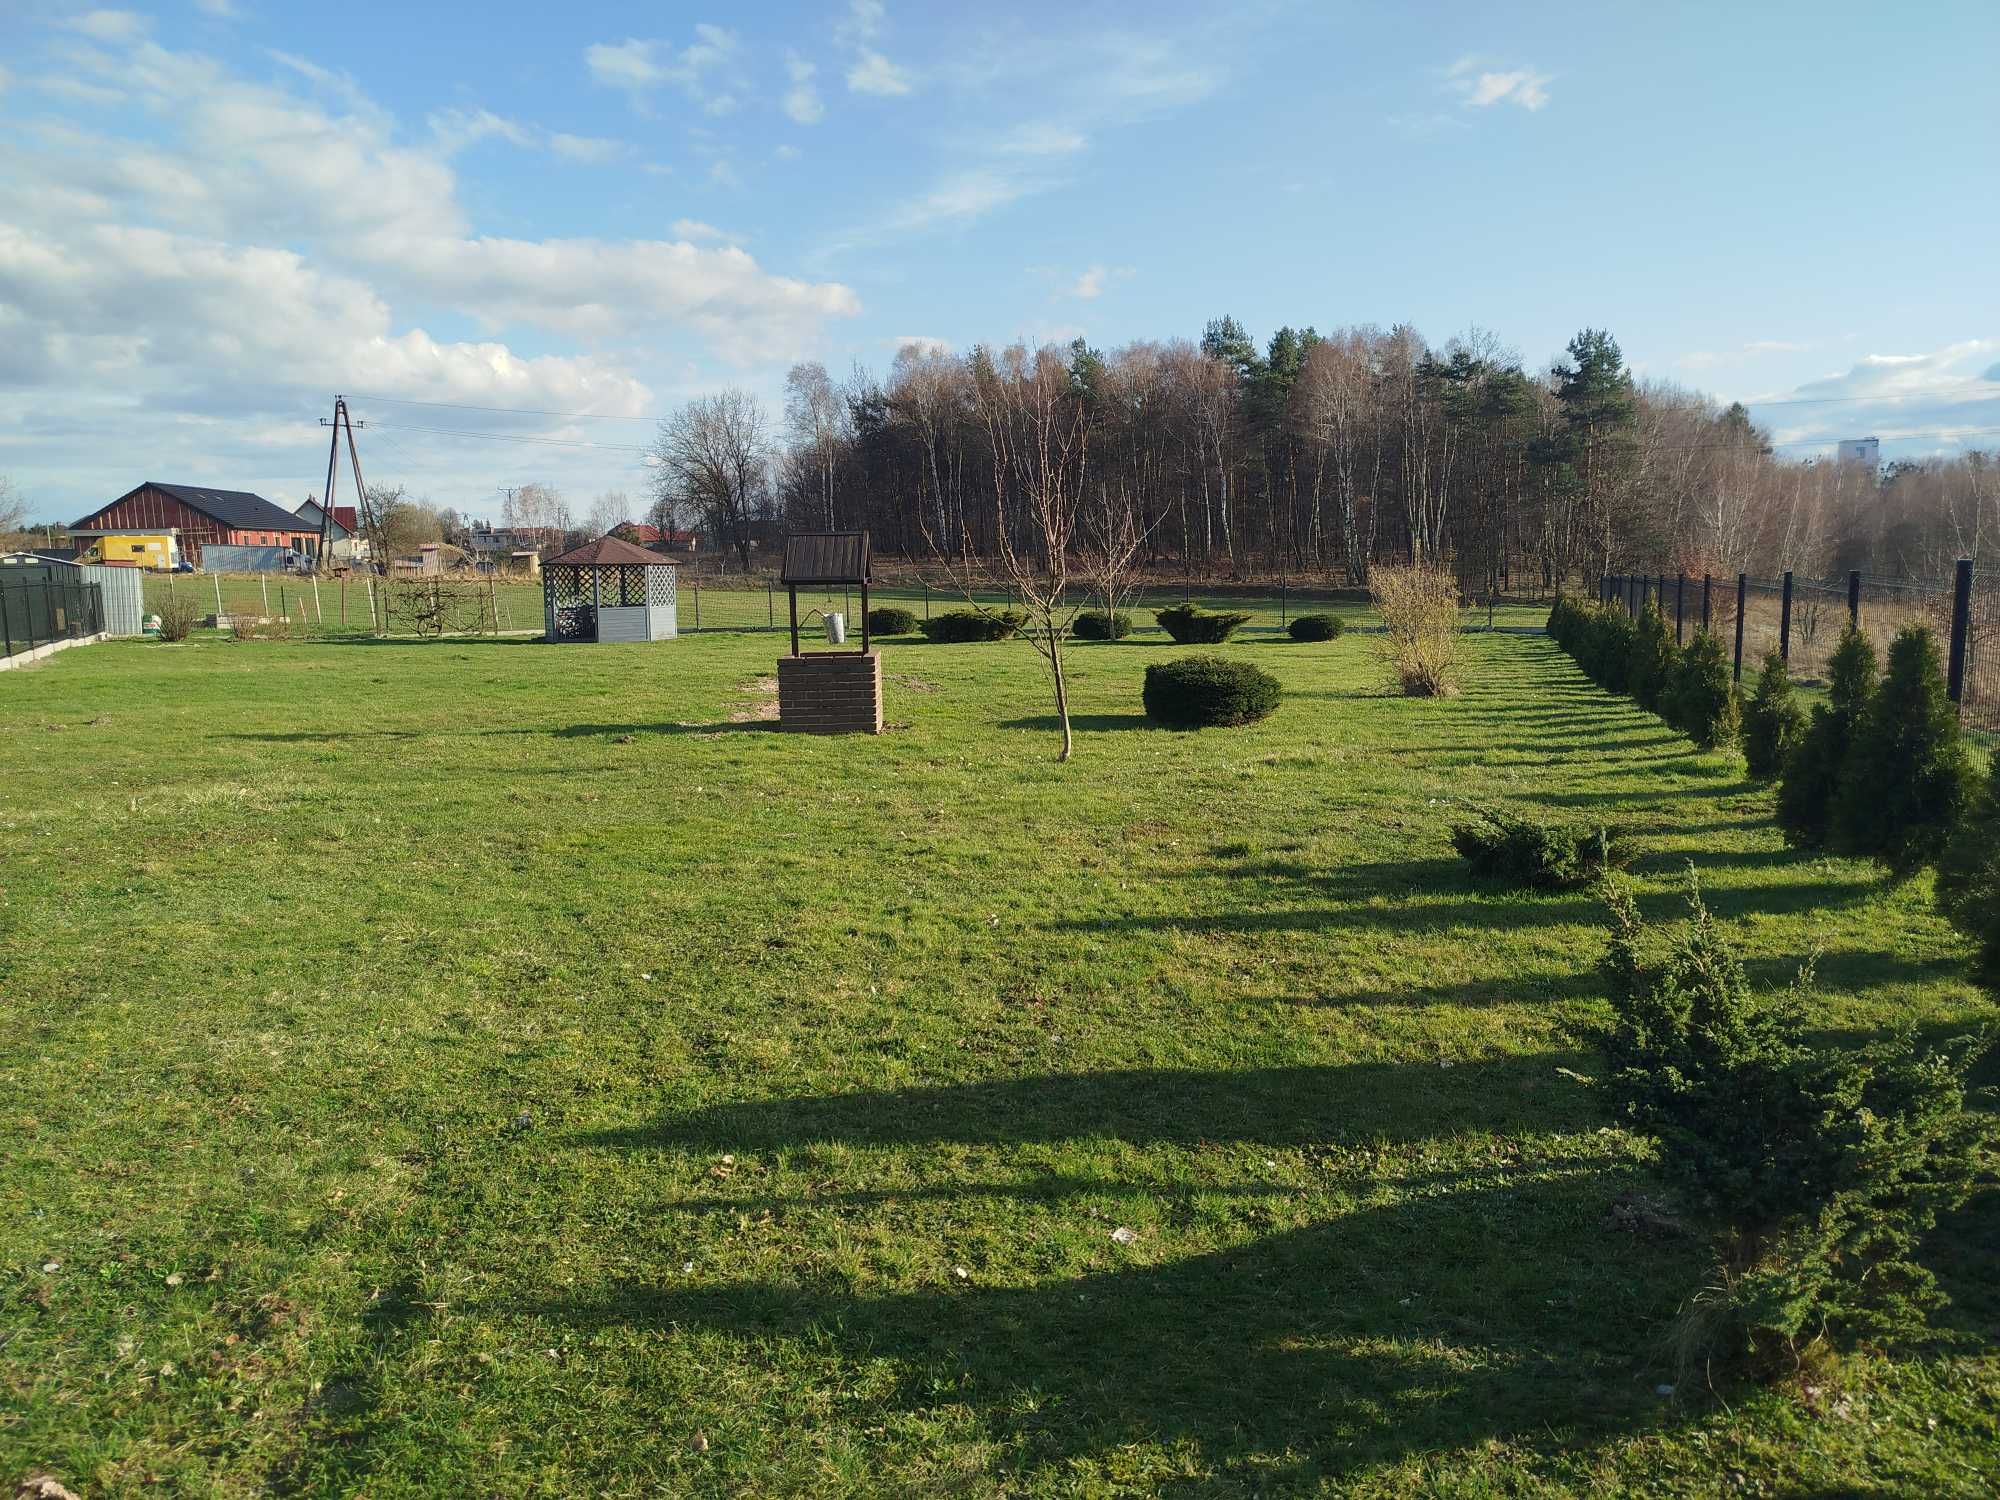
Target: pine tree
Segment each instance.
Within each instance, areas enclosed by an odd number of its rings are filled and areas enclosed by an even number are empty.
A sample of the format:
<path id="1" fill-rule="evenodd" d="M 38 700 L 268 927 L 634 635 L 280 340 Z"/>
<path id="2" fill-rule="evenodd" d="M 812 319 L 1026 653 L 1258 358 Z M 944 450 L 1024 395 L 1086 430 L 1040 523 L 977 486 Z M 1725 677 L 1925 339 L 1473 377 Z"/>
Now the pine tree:
<path id="1" fill-rule="evenodd" d="M 1926 625 L 1909 625 L 1899 632 L 1891 646 L 1886 674 L 1857 721 L 1834 808 L 1833 843 L 1844 852 L 1872 856 L 1902 874 L 1936 860 L 1963 815 L 1975 789 L 1974 773 L 1954 704 L 1950 701 L 1935 636 Z"/>
<path id="2" fill-rule="evenodd" d="M 2000 754 L 1992 760 L 1989 781 L 1946 846 L 1938 866 L 1937 897 L 1941 910 L 1960 930 L 1979 944 L 1979 963 L 1983 977 L 2000 986 Z"/>
<path id="3" fill-rule="evenodd" d="M 1667 688 L 1672 679 L 1679 654 L 1658 608 L 1648 607 L 1639 618 L 1632 644 L 1626 674 L 1626 690 L 1640 705 L 1656 712 L 1663 710 Z"/>
<path id="4" fill-rule="evenodd" d="M 1729 660 L 1719 639 L 1704 630 L 1679 654 L 1666 694 L 1666 719 L 1703 749 L 1735 743 L 1741 730 L 1741 705 L 1730 676 Z"/>
<path id="5" fill-rule="evenodd" d="M 1767 655 L 1750 700 L 1744 710 L 1742 743 L 1750 776 L 1763 781 L 1776 777 L 1782 770 L 1786 758 L 1806 734 L 1807 716 L 1798 701 L 1784 663 L 1775 651 Z"/>
<path id="6" fill-rule="evenodd" d="M 1865 635 L 1849 627 L 1829 662 L 1829 701 L 1814 706 L 1806 732 L 1784 763 L 1777 799 L 1777 818 L 1788 844 L 1814 849 L 1825 846 L 1854 727 L 1874 690 L 1878 665 L 1874 647 Z"/>

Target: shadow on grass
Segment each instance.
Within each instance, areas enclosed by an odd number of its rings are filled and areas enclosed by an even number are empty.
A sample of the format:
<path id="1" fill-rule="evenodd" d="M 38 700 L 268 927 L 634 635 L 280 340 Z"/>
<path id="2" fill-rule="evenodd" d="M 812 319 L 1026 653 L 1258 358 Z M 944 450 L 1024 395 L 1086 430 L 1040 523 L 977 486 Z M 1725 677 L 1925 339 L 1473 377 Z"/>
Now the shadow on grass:
<path id="1" fill-rule="evenodd" d="M 1190 1496 L 1246 1486 L 1295 1490 L 1403 1457 L 1509 1438 L 1559 1450 L 1659 1420 L 1647 1336 L 1698 1272 L 1698 1246 L 1637 1240 L 1600 1227 L 1620 1170 L 1526 1159 L 1518 1168 L 1439 1176 L 1389 1203 L 1373 1203 L 1211 1252 L 1165 1260 L 1172 1230 L 1150 1230 L 1130 1250 L 1105 1241 L 1097 1271 L 1035 1283 L 984 1285 L 975 1254 L 966 1280 L 883 1293 L 824 1278 L 691 1284 L 665 1267 L 568 1293 L 544 1289 L 492 1312 L 599 1335 L 609 1330 L 730 1337 L 815 1388 L 868 1359 L 890 1364 L 856 1421 L 878 1422 L 949 1406 L 981 1423 L 1017 1472 L 1112 1459 L 1137 1444 L 1174 1449 L 1173 1465 L 1143 1476 L 1145 1493 Z M 1198 1073 L 1155 1071 L 1036 1078 L 725 1106 L 594 1139 L 594 1145 L 749 1151 L 835 1140 L 862 1146 L 1036 1142 L 1095 1136 L 1142 1144 L 1374 1145 L 1466 1132 L 1559 1130 L 1588 1114 L 1588 1091 L 1558 1076 L 1554 1054 L 1443 1070 L 1410 1064 Z"/>
<path id="2" fill-rule="evenodd" d="M 739 721 L 729 720 L 706 723 L 663 722 L 614 724 L 575 724 L 544 731 L 503 731 L 507 733 L 526 733 L 543 732 L 558 738 L 616 737 L 646 735 L 708 735 L 739 732 L 764 733 L 781 731 L 784 727 L 777 719 L 753 719 Z"/>
<path id="3" fill-rule="evenodd" d="M 1152 722 L 1142 713 L 1099 713 L 1095 714 L 1072 714 L 1070 721 L 1073 730 L 1080 732 L 1105 732 L 1127 730 L 1155 730 L 1164 728 Z M 1035 715 L 1000 721 L 998 728 L 1040 731 L 1060 731 L 1060 721 L 1055 715 Z"/>
<path id="4" fill-rule="evenodd" d="M 478 646 L 526 647 L 568 643 L 551 643 L 540 633 L 521 635 L 448 635 L 433 637 L 346 635 L 303 640 L 304 644 L 344 647 L 427 649 L 435 647 Z"/>
<path id="5" fill-rule="evenodd" d="M 1464 1131 L 1516 1134 L 1579 1127 L 1591 1103 L 1557 1069 L 1577 1062 L 1568 1054 L 1543 1054 L 1440 1069 L 1384 1062 L 1219 1071 L 1140 1069 L 1006 1078 L 969 1083 L 728 1104 L 666 1117 L 649 1125 L 584 1135 L 577 1142 L 594 1147 L 749 1152 L 834 1143 L 865 1147 L 1108 1139 L 1143 1145 L 1252 1141 L 1269 1146 L 1413 1142 Z"/>

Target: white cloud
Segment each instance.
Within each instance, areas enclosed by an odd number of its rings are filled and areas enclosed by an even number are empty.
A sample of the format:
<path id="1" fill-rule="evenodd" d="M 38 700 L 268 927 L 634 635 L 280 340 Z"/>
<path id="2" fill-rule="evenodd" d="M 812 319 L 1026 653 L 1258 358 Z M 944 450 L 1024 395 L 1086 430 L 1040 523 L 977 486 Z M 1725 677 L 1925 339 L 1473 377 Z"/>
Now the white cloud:
<path id="1" fill-rule="evenodd" d="M 1125 279 L 1131 274 L 1128 268 L 1111 269 L 1099 264 L 1088 267 L 1065 290 L 1064 295 L 1075 299 L 1092 300 L 1101 295 L 1112 281 Z"/>
<path id="2" fill-rule="evenodd" d="M 1995 446 L 1995 429 L 2000 429 L 2000 367 L 1982 373 L 1979 367 L 2000 350 L 2000 338 L 1964 340 L 1923 354 L 1870 354 L 1845 370 L 1763 398 L 1744 398 L 1755 417 L 1772 423 L 1775 442 L 1802 446 L 1873 434 L 1904 452 L 1946 452 Z"/>
<path id="3" fill-rule="evenodd" d="M 860 51 L 857 62 L 847 72 L 846 81 L 851 91 L 875 96 L 890 97 L 910 94 L 913 86 L 909 72 L 876 51 L 865 48 Z"/>
<path id="4" fill-rule="evenodd" d="M 87 11 L 67 21 L 68 28 L 97 41 L 115 44 L 134 42 L 147 34 L 151 23 L 147 18 L 131 11 L 106 9 Z"/>
<path id="5" fill-rule="evenodd" d="M 427 122 L 440 149 L 447 157 L 489 138 L 498 138 L 523 148 L 532 147 L 536 138 L 527 128 L 483 108 L 469 111 L 454 108 L 432 112 Z"/>
<path id="6" fill-rule="evenodd" d="M 689 218 L 679 218 L 672 223 L 671 232 L 679 239 L 691 242 L 734 242 L 740 240 L 741 236 L 726 231 L 706 222 Z"/>
<path id="7" fill-rule="evenodd" d="M 952 174 L 935 185 L 929 192 L 908 200 L 890 212 L 885 228 L 899 231 L 917 230 L 942 224 L 971 222 L 998 208 L 1019 200 L 1034 189 L 1028 180 L 995 171 L 973 170 Z"/>
<path id="8" fill-rule="evenodd" d="M 694 28 L 695 40 L 681 50 L 664 41 L 629 38 L 620 44 L 599 43 L 586 47 L 583 59 L 596 82 L 625 90 L 637 106 L 651 90 L 673 85 L 714 115 L 734 110 L 737 100 L 727 87 L 717 87 L 718 79 L 731 76 L 740 52 L 740 42 L 732 31 L 709 23 L 698 23 Z"/>
<path id="9" fill-rule="evenodd" d="M 797 160 L 802 154 L 800 148 L 790 144 L 781 144 L 775 148 L 774 155 L 781 160 Z"/>
<path id="10" fill-rule="evenodd" d="M 1031 122 L 1022 124 L 1003 134 L 995 144 L 996 151 L 1003 155 L 1038 156 L 1057 156 L 1073 154 L 1082 150 L 1088 145 L 1088 138 L 1078 130 L 1053 122 Z"/>
<path id="11" fill-rule="evenodd" d="M 1550 101 L 1547 86 L 1554 76 L 1528 68 L 1486 69 L 1476 57 L 1462 57 L 1447 70 L 1446 87 L 1461 96 L 1464 108 L 1484 108 L 1501 103 L 1509 103 L 1533 112 L 1541 109 Z"/>
<path id="12" fill-rule="evenodd" d="M 846 17 L 836 29 L 836 37 L 844 45 L 853 46 L 873 39 L 881 31 L 885 18 L 885 8 L 881 0 L 850 0 Z"/>
<path id="13" fill-rule="evenodd" d="M 241 17 L 242 13 L 237 7 L 233 0 L 195 0 L 196 8 L 206 15 L 221 19 L 236 19 Z"/>
<path id="14" fill-rule="evenodd" d="M 589 165 L 601 164 L 620 159 L 629 154 L 631 148 L 625 142 L 609 139 L 579 136 L 558 131 L 548 136 L 548 147 L 554 155 L 568 161 Z"/>
<path id="15" fill-rule="evenodd" d="M 817 70 L 815 65 L 793 53 L 788 53 L 786 65 L 791 84 L 782 101 L 782 107 L 787 116 L 800 125 L 817 124 L 824 117 L 824 108 L 817 89 L 812 80 Z"/>

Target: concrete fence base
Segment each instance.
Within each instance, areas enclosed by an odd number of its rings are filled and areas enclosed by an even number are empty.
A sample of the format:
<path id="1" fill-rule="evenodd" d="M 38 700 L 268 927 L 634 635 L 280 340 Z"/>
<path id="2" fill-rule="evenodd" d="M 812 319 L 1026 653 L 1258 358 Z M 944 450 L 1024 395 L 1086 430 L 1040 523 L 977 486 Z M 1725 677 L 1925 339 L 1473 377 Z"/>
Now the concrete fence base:
<path id="1" fill-rule="evenodd" d="M 79 638 L 55 640 L 31 649 L 0 658 L 0 670 L 7 670 L 29 665 L 70 647 L 100 642 L 109 638 L 108 633 L 101 632 Z"/>
<path id="2" fill-rule="evenodd" d="M 881 653 L 812 653 L 778 659 L 779 718 L 782 729 L 815 733 L 881 733 L 883 726 Z"/>

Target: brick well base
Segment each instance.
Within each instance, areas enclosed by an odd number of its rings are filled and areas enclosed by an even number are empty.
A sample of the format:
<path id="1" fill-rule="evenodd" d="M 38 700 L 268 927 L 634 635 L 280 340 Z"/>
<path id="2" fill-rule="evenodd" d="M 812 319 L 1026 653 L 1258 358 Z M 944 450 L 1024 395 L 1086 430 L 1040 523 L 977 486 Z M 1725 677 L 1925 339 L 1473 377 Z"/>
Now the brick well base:
<path id="1" fill-rule="evenodd" d="M 881 657 L 879 653 L 828 653 L 787 656 L 778 660 L 779 718 L 782 729 L 818 733 L 881 733 L 883 726 Z"/>

